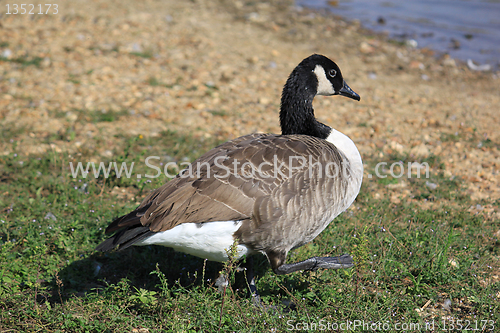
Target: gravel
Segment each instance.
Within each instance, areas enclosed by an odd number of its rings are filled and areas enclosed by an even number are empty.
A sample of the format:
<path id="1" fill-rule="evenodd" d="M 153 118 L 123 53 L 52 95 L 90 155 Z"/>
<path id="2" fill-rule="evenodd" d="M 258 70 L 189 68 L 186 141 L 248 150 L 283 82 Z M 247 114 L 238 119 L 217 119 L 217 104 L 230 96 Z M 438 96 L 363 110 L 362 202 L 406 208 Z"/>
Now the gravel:
<path id="1" fill-rule="evenodd" d="M 446 57 L 433 56 L 432 51 L 394 43 L 361 28 L 357 22 L 350 23 L 331 15 L 295 7 L 291 1 L 248 2 L 238 1 L 115 1 L 102 0 L 61 2 L 56 15 L 2 15 L 0 27 L 0 123 L 3 129 L 18 130 L 15 140 L 23 143 L 15 148 L 25 154 L 55 151 L 72 153 L 86 147 L 96 150 L 96 156 L 107 156 L 113 147 L 96 144 L 96 135 L 104 142 L 113 142 L 115 134 L 155 136 L 167 129 L 190 133 L 198 137 L 214 136 L 227 140 L 252 132 L 279 132 L 278 115 L 281 89 L 289 73 L 299 61 L 313 53 L 325 54 L 338 63 L 347 82 L 362 97 L 360 102 L 338 97 L 318 97 L 315 102 L 316 115 L 322 121 L 346 133 L 355 141 L 363 156 L 376 156 L 382 161 L 393 152 L 410 154 L 416 163 L 431 155 L 439 156 L 449 177 L 460 177 L 468 188 L 468 193 L 473 200 L 500 200 L 499 179 L 500 156 L 499 152 L 500 96 L 498 74 L 471 70 L 467 65 Z M 91 122 L 88 117 L 96 112 L 116 114 L 115 121 Z M 73 140 L 47 140 L 51 135 L 66 132 L 69 127 L 75 132 Z M 9 141 L 0 143 L 0 154 L 12 153 L 13 145 Z"/>

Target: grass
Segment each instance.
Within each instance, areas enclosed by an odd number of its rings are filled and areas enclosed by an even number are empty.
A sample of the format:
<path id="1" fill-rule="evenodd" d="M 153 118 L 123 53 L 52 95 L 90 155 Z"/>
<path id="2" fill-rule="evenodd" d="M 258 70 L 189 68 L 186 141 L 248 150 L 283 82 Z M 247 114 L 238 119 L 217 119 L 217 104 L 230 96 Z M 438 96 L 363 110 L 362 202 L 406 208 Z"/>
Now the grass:
<path id="1" fill-rule="evenodd" d="M 168 88 L 171 88 L 178 84 L 181 80 L 181 78 L 177 78 L 176 82 L 173 84 L 166 84 L 158 80 L 156 77 L 152 76 L 147 79 L 146 83 L 150 85 L 151 86 L 160 86 Z"/>
<path id="2" fill-rule="evenodd" d="M 26 57 L 11 58 L 1 57 L 0 56 L 0 61 L 11 62 L 20 64 L 23 67 L 31 66 L 32 65 L 39 68 L 42 61 L 44 59 L 40 57 L 34 57 L 30 58 L 26 56 Z"/>
<path id="3" fill-rule="evenodd" d="M 76 121 L 83 123 L 90 123 L 109 122 L 113 122 L 124 116 L 129 115 L 129 111 L 124 109 L 119 111 L 107 110 L 104 109 L 100 110 L 76 109 L 72 109 L 70 112 L 75 114 L 77 116 Z M 67 116 L 67 112 L 55 112 L 53 117 L 62 118 Z"/>
<path id="4" fill-rule="evenodd" d="M 153 50 L 149 49 L 146 50 L 142 52 L 131 52 L 128 54 L 142 58 L 148 59 L 153 58 L 154 55 Z"/>
<path id="5" fill-rule="evenodd" d="M 377 323 L 393 327 L 428 326 L 426 331 L 440 331 L 458 323 L 491 327 L 500 325 L 499 240 L 493 235 L 498 229 L 498 221 L 466 210 L 474 203 L 461 193 L 463 185 L 459 179 L 451 180 L 443 176 L 443 166 L 435 156 L 421 161 L 431 165 L 430 179 L 418 178 L 405 179 L 406 188 L 413 194 L 395 205 L 390 199 L 396 190 L 390 186 L 403 180 L 394 178 L 384 181 L 366 179 L 354 207 L 340 216 L 312 242 L 290 253 L 288 262 L 303 260 L 310 257 L 351 253 L 357 260 L 356 268 L 347 270 L 306 272 L 282 276 L 272 274 L 266 259 L 261 256 L 255 258 L 258 287 L 264 304 L 275 308 L 255 308 L 248 297 L 243 273 L 236 272 L 233 263 L 223 266 L 164 248 L 151 246 L 104 254 L 92 250 L 104 239 L 104 229 L 112 219 L 133 209 L 147 192 L 165 182 L 165 178 L 148 179 L 105 177 L 72 178 L 68 162 L 86 162 L 94 156 L 89 150 L 72 155 L 52 152 L 42 156 L 25 156 L 13 141 L 16 153 L 0 157 L 0 331 L 47 332 L 130 332 L 134 329 L 145 328 L 150 332 L 194 332 L 205 331 L 280 332 L 289 329 L 320 328 L 348 323 Z M 112 161 L 135 163 L 134 173 L 152 173 L 144 164 L 145 156 L 155 155 L 161 158 L 158 162 L 192 160 L 219 142 L 166 131 L 159 139 L 118 137 Z M 235 281 L 223 294 L 219 293 L 214 283 L 221 270 Z M 377 161 L 369 156 L 365 158 L 368 172 L 373 173 Z M 409 161 L 408 156 L 389 156 L 386 162 Z M 424 185 L 426 180 L 439 185 L 434 192 Z M 2 142 L 11 142 L 7 132 Z M 293 304 L 291 311 L 281 304 Z M 430 201 L 434 203 L 431 207 L 422 204 Z M 367 331 L 358 326 L 354 331 Z"/>

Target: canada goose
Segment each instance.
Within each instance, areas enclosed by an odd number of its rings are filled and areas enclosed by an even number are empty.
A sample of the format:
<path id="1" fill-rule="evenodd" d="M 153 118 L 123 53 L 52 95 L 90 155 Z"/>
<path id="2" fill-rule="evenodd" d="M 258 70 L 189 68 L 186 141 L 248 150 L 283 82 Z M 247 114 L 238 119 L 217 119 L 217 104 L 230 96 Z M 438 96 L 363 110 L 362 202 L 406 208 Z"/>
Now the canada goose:
<path id="1" fill-rule="evenodd" d="M 303 60 L 291 73 L 282 92 L 280 116 L 282 135 L 272 134 L 252 134 L 240 137 L 222 144 L 204 154 L 174 178 L 148 195 L 136 210 L 113 221 L 106 229 L 106 233 L 117 232 L 98 246 L 95 250 L 108 251 L 118 246 L 121 250 L 133 245 L 163 245 L 185 253 L 214 261 L 225 262 L 228 258 L 228 249 L 236 242 L 237 258 L 259 252 L 266 255 L 275 274 L 285 274 L 300 270 L 314 270 L 320 268 L 345 268 L 353 266 L 352 256 L 346 255 L 335 257 L 313 257 L 302 262 L 286 264 L 287 252 L 313 240 L 338 215 L 351 205 L 359 192 L 362 181 L 363 167 L 360 155 L 354 143 L 345 135 L 315 119 L 312 103 L 316 95 L 342 95 L 359 101 L 360 97 L 344 82 L 339 66 L 324 56 L 315 54 Z M 248 279 L 252 293 L 256 293 L 252 274 Z"/>

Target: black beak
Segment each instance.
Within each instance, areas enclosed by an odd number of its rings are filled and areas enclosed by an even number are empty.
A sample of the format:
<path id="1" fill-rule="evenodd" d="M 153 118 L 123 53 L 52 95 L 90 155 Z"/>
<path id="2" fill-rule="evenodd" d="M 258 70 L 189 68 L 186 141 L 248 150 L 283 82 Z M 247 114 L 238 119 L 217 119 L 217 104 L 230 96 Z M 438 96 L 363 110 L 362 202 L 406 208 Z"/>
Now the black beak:
<path id="1" fill-rule="evenodd" d="M 356 93 L 349 87 L 345 81 L 343 83 L 343 87 L 339 90 L 338 94 L 343 96 L 351 98 L 355 100 L 360 101 L 360 96 Z"/>

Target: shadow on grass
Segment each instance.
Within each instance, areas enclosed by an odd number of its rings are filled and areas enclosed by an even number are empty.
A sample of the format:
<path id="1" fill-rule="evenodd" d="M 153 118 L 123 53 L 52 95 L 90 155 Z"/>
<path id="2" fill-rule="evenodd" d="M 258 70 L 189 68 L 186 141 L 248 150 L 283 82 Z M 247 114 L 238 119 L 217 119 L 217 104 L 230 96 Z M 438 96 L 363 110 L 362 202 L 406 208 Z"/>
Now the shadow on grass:
<path id="1" fill-rule="evenodd" d="M 151 274 L 156 268 L 156 263 L 165 275 L 170 286 L 179 283 L 183 286 L 201 285 L 202 273 L 205 268 L 206 284 L 211 284 L 216 278 L 221 267 L 218 263 L 209 262 L 205 264 L 203 259 L 180 253 L 168 248 L 153 246 L 133 247 L 123 251 L 116 251 L 107 253 L 95 252 L 80 260 L 73 262 L 59 271 L 58 276 L 62 282 L 62 287 L 58 286 L 56 276 L 50 281 L 53 291 L 52 299 L 56 302 L 64 301 L 72 297 L 82 297 L 89 293 L 97 292 L 109 286 L 118 284 L 121 280 L 125 279 L 131 287 L 142 288 L 154 290 L 160 282 L 156 276 Z M 61 298 L 58 294 L 61 289 Z"/>
<path id="2" fill-rule="evenodd" d="M 174 249 L 158 246 L 147 246 L 143 247 L 132 247 L 123 251 L 115 251 L 107 253 L 95 252 L 84 258 L 73 262 L 62 269 L 48 282 L 51 293 L 50 303 L 64 303 L 73 297 L 85 297 L 92 293 L 98 293 L 107 288 L 125 281 L 131 288 L 158 291 L 161 287 L 159 278 L 155 273 L 157 263 L 160 270 L 165 276 L 168 283 L 168 289 L 180 288 L 189 293 L 192 288 L 218 288 L 214 285 L 223 267 L 222 263 L 213 262 L 172 250 Z M 270 268 L 267 259 L 262 255 L 253 255 L 254 266 L 259 292 L 263 297 L 279 294 L 283 297 L 287 297 L 286 291 L 271 286 L 264 282 L 259 283 L 259 279 L 268 273 Z M 235 273 L 235 279 L 231 287 L 237 295 L 243 298 L 249 297 L 245 271 Z M 311 285 L 307 280 L 297 279 L 291 274 L 283 280 L 284 284 L 299 292 L 306 292 Z M 246 263 L 242 260 L 238 262 L 238 266 L 244 267 Z"/>

